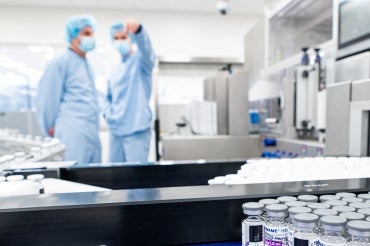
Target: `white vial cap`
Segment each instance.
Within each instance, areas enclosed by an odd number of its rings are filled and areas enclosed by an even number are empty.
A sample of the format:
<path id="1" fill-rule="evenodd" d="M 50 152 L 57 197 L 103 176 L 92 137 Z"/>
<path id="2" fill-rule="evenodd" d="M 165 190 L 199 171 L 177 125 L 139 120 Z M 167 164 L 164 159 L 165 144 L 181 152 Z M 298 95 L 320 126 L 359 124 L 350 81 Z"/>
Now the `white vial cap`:
<path id="1" fill-rule="evenodd" d="M 318 197 L 314 195 L 300 195 L 299 197 L 298 195 L 298 200 L 301 201 L 308 203 L 308 202 L 315 203 L 318 201 Z"/>
<path id="2" fill-rule="evenodd" d="M 370 208 L 370 203 L 350 203 L 349 206 L 356 208 L 354 209 L 359 209 Z"/>
<path id="3" fill-rule="evenodd" d="M 346 197 L 342 198 L 342 200 L 348 203 L 360 203 L 364 201 L 362 198 L 354 197 Z"/>
<path id="4" fill-rule="evenodd" d="M 354 221 L 349 221 L 347 224 L 348 232 L 350 235 L 364 237 L 370 237 L 370 223 L 369 221 L 353 220 Z"/>
<path id="5" fill-rule="evenodd" d="M 347 212 L 355 212 L 356 210 L 355 208 L 348 206 L 333 206 L 332 209 L 340 213 Z"/>
<path id="6" fill-rule="evenodd" d="M 285 205 L 287 205 L 289 207 L 304 207 L 308 204 L 307 203 L 300 201 L 292 201 L 290 202 L 286 202 Z"/>
<path id="7" fill-rule="evenodd" d="M 294 215 L 294 219 L 296 222 L 309 223 L 316 223 L 318 221 L 319 217 L 317 215 L 309 213 L 302 213 Z"/>
<path id="8" fill-rule="evenodd" d="M 364 216 L 370 216 L 370 208 L 365 208 L 364 209 L 360 209 L 356 212 L 366 215 Z"/>
<path id="9" fill-rule="evenodd" d="M 347 202 L 340 200 L 327 200 L 329 201 L 325 201 L 324 203 L 329 204 L 331 206 L 343 206 L 347 205 Z"/>
<path id="10" fill-rule="evenodd" d="M 338 214 L 338 212 L 332 209 L 317 209 L 312 212 L 320 217 L 327 216 L 333 216 Z"/>
<path id="11" fill-rule="evenodd" d="M 354 212 L 344 212 L 339 215 L 339 216 L 344 218 L 348 220 L 348 221 L 353 220 L 360 220 L 365 219 L 365 215 L 364 215 L 360 213 Z"/>
<path id="12" fill-rule="evenodd" d="M 321 227 L 324 229 L 342 230 L 341 229 L 343 228 L 339 228 L 337 227 L 342 227 L 346 224 L 347 220 L 345 218 L 338 216 L 324 216 L 320 218 L 320 221 L 322 225 Z"/>
<path id="13" fill-rule="evenodd" d="M 308 207 L 315 210 L 316 209 L 329 209 L 330 207 L 330 205 L 325 203 L 311 203 L 307 204 L 307 206 Z"/>
<path id="14" fill-rule="evenodd" d="M 297 198 L 293 196 L 280 196 L 282 197 L 278 197 L 277 200 L 281 203 L 285 204 L 286 202 L 297 201 Z"/>
<path id="15" fill-rule="evenodd" d="M 34 174 L 32 175 L 28 175 L 27 178 L 29 180 L 36 181 L 40 181 L 44 179 L 44 175 L 42 174 Z"/>
<path id="16" fill-rule="evenodd" d="M 267 215 L 273 217 L 282 217 L 286 216 L 286 213 L 289 207 L 283 204 L 270 204 L 272 205 L 267 205 L 265 208 L 267 212 Z"/>
<path id="17" fill-rule="evenodd" d="M 370 217 L 369 215 L 366 219 L 366 221 L 369 221 L 370 223 Z"/>
<path id="18" fill-rule="evenodd" d="M 5 182 L 6 180 L 6 179 L 4 176 L 0 176 L 0 182 Z"/>
<path id="19" fill-rule="evenodd" d="M 311 208 L 305 207 L 290 207 L 288 210 L 289 215 L 294 215 L 302 213 L 309 213 L 313 210 Z"/>
<path id="20" fill-rule="evenodd" d="M 333 195 L 324 195 L 320 196 L 320 201 L 323 202 L 331 200 L 340 200 L 340 197 Z"/>
<path id="21" fill-rule="evenodd" d="M 25 178 L 24 177 L 23 175 L 9 175 L 11 176 L 7 176 L 7 181 L 12 182 L 21 181 Z"/>
<path id="22" fill-rule="evenodd" d="M 264 205 L 260 203 L 256 202 L 247 202 L 249 203 L 245 203 L 242 205 L 243 211 L 243 213 L 247 215 L 259 215 L 263 213 L 263 211 Z"/>
<path id="23" fill-rule="evenodd" d="M 356 197 L 356 194 L 347 192 L 339 192 L 341 193 L 336 193 L 335 195 L 341 198 L 348 197 Z"/>
<path id="24" fill-rule="evenodd" d="M 275 204 L 279 204 L 279 201 L 276 199 L 263 199 L 259 200 L 259 202 L 260 203 L 266 206 L 269 205 Z"/>
<path id="25" fill-rule="evenodd" d="M 370 200 L 370 194 L 366 193 L 364 194 L 359 194 L 357 197 L 361 198 L 365 200 Z"/>

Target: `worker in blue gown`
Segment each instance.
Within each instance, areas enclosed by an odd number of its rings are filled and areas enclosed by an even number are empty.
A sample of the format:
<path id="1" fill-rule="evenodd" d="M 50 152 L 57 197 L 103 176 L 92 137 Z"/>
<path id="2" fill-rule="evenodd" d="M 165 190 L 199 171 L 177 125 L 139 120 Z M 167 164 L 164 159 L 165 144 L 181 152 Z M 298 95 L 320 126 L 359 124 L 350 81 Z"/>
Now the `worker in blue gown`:
<path id="1" fill-rule="evenodd" d="M 69 43 L 69 47 L 60 55 L 54 58 L 48 65 L 39 83 L 36 100 L 36 109 L 38 121 L 41 129 L 44 135 L 58 138 L 66 146 L 64 154 L 64 160 L 76 161 L 79 163 L 92 163 L 101 161 L 101 146 L 99 138 L 99 116 L 98 95 L 95 87 L 93 71 L 86 58 L 86 53 L 94 49 L 95 45 L 94 33 L 95 27 L 95 20 L 90 16 L 74 16 L 69 19 L 66 25 L 66 38 Z"/>
<path id="2" fill-rule="evenodd" d="M 143 25 L 136 21 L 131 19 L 124 22 L 119 22 L 112 25 L 110 33 L 112 41 L 115 47 L 120 54 L 121 61 L 112 72 L 108 80 L 106 100 L 106 106 L 104 112 L 104 116 L 110 129 L 109 162 L 146 162 L 148 158 L 150 144 L 152 113 L 149 104 L 152 88 L 152 73 L 155 63 L 155 55 L 148 35 Z"/>

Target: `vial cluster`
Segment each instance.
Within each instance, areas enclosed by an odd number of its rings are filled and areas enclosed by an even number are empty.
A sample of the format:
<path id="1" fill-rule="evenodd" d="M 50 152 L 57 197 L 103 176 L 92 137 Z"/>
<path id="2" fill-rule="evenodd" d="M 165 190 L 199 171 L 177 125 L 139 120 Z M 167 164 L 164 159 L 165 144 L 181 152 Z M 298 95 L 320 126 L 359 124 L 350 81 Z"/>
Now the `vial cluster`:
<path id="1" fill-rule="evenodd" d="M 353 246 L 370 246 L 370 193 L 356 195 L 355 193 L 342 192 L 334 195 L 323 195 L 319 197 L 314 195 L 286 196 L 282 196 L 275 199 L 262 199 L 257 202 L 249 202 L 242 205 L 243 211 L 246 217 L 242 222 L 242 245 L 263 246 L 300 246 L 304 245 L 317 246 L 327 246 L 331 245 L 340 246 L 348 245 Z"/>

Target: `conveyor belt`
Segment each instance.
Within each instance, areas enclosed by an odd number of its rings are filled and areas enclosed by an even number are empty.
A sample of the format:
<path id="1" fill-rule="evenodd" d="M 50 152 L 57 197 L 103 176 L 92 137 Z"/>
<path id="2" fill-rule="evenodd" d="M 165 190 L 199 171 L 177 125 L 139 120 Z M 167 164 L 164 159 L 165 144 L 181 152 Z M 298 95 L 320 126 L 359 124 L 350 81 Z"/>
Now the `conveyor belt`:
<path id="1" fill-rule="evenodd" d="M 121 190 L 106 192 L 47 195 L 4 198 L 0 198 L 0 245 L 138 245 L 178 245 L 202 243 L 235 242 L 240 240 L 240 224 L 243 217 L 241 206 L 245 201 L 256 201 L 261 198 L 274 197 L 281 195 L 316 194 L 331 194 L 341 191 L 345 191 L 358 193 L 369 191 L 369 179 L 350 179 L 346 180 L 259 184 L 228 186 L 198 186 L 149 189 Z"/>

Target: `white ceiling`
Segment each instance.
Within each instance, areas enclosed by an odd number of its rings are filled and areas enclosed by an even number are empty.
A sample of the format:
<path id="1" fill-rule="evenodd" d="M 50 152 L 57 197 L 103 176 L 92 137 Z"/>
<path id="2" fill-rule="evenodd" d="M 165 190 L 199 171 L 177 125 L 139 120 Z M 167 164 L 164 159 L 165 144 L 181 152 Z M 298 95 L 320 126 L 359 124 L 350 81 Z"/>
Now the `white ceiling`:
<path id="1" fill-rule="evenodd" d="M 216 13 L 216 4 L 218 0 L 0 0 L 0 6 L 31 7 L 47 7 L 58 8 L 62 7 L 71 8 L 77 8 L 121 9 L 147 11 L 166 11 L 189 12 L 195 12 Z M 265 3 L 265 0 L 229 0 L 230 14 L 234 13 L 237 14 L 258 15 L 262 15 Z"/>

